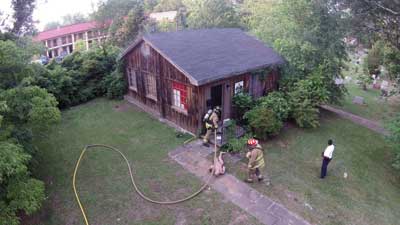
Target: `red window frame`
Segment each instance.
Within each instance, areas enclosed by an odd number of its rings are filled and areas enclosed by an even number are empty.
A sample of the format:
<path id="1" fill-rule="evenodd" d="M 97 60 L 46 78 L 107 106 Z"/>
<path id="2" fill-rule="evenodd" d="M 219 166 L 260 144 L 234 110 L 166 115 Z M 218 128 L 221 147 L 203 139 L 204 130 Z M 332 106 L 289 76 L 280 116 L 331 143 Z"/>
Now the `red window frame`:
<path id="1" fill-rule="evenodd" d="M 188 107 L 187 102 L 187 86 L 184 84 L 173 81 L 172 84 L 172 89 L 180 92 L 180 103 L 183 104 L 184 108 L 184 110 L 187 110 Z M 173 101 L 175 101 L 175 96 L 173 96 Z M 177 107 L 179 107 L 175 105 L 175 102 L 173 102 L 173 105 Z M 180 106 L 179 108 L 181 108 Z"/>

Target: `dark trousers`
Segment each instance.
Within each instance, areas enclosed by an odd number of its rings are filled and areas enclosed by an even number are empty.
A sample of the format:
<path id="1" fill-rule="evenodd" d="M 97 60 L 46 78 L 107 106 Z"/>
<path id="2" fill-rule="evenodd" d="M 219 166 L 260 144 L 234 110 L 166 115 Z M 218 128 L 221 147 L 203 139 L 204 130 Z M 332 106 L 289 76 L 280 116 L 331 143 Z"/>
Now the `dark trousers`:
<path id="1" fill-rule="evenodd" d="M 324 178 L 327 174 L 327 169 L 328 165 L 331 160 L 332 159 L 330 159 L 326 157 L 324 157 L 322 163 L 321 171 L 321 175 L 320 178 Z"/>

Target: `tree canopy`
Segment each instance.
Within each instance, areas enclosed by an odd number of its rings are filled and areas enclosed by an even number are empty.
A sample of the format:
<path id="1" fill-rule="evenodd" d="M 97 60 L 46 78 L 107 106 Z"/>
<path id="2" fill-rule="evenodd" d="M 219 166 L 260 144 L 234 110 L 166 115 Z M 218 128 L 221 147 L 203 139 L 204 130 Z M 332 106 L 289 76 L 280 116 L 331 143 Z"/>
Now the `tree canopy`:
<path id="1" fill-rule="evenodd" d="M 12 0 L 11 2 L 14 12 L 12 18 L 13 16 L 14 23 L 13 21 L 13 26 L 10 30 L 14 35 L 21 36 L 27 34 L 33 34 L 36 30 L 34 25 L 34 21 L 32 17 L 33 12 L 35 8 L 35 0 Z"/>
<path id="2" fill-rule="evenodd" d="M 81 13 L 76 13 L 74 14 L 68 14 L 62 17 L 61 22 L 57 21 L 53 21 L 48 23 L 44 26 L 44 30 L 54 29 L 61 26 L 65 26 L 73 24 L 87 22 L 89 19 L 89 17 Z"/>
<path id="3" fill-rule="evenodd" d="M 223 0 L 185 0 L 184 2 L 187 8 L 188 16 L 187 21 L 189 28 L 213 28 L 218 27 L 222 28 L 231 27 L 240 27 L 240 20 L 238 12 L 230 2 Z"/>

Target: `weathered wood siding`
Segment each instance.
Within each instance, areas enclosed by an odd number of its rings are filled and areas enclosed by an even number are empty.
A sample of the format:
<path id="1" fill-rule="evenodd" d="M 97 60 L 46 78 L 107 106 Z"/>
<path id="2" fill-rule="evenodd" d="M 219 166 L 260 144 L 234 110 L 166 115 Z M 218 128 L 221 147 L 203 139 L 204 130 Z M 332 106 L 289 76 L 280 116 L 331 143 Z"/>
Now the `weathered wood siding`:
<path id="1" fill-rule="evenodd" d="M 161 116 L 175 123 L 185 129 L 195 133 L 197 133 L 199 112 L 197 105 L 199 105 L 198 96 L 199 88 L 190 84 L 189 79 L 178 70 L 155 50 L 143 41 L 142 40 L 125 58 L 127 67 L 133 68 L 137 70 L 137 91 L 128 89 L 128 95 L 143 103 L 147 106 L 156 111 L 160 112 Z M 173 107 L 173 102 L 172 83 L 177 82 L 186 85 L 187 89 L 187 112 L 181 111 Z M 157 98 L 156 100 L 146 97 L 145 77 L 149 74 L 156 76 L 157 90 Z"/>
<path id="2" fill-rule="evenodd" d="M 137 71 L 136 75 L 137 91 L 129 89 L 127 95 L 139 101 L 154 111 L 159 112 L 161 116 L 173 122 L 183 128 L 193 133 L 198 134 L 203 126 L 202 121 L 202 117 L 207 111 L 207 100 L 210 99 L 210 91 L 212 86 L 222 85 L 222 119 L 234 118 L 232 104 L 232 100 L 234 93 L 235 83 L 243 81 L 244 85 L 244 91 L 249 93 L 256 98 L 261 96 L 277 88 L 278 70 L 273 70 L 267 75 L 265 79 L 260 79 L 259 76 L 254 76 L 248 73 L 200 86 L 195 86 L 191 84 L 188 78 L 148 44 L 142 41 L 128 54 L 124 58 L 126 61 L 126 68 L 132 68 Z M 173 106 L 173 82 L 186 85 L 187 95 L 187 111 L 180 110 Z M 145 78 L 150 75 L 155 76 L 156 80 L 157 98 L 153 99 L 146 96 L 146 91 Z M 124 74 L 127 76 L 127 69 Z"/>

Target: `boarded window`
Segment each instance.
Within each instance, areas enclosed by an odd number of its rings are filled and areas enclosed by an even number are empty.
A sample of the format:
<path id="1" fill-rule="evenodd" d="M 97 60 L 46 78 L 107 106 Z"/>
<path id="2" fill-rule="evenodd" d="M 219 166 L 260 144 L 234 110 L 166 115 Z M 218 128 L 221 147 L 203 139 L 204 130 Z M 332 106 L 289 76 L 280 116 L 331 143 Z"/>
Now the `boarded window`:
<path id="1" fill-rule="evenodd" d="M 277 84 L 278 76 L 276 72 L 274 71 L 270 72 L 267 76 L 266 83 L 266 92 L 269 92 L 277 89 Z"/>
<path id="2" fill-rule="evenodd" d="M 156 77 L 154 75 L 150 74 L 144 74 L 145 80 L 146 97 L 150 98 L 156 101 L 157 101 L 157 92 Z"/>
<path id="3" fill-rule="evenodd" d="M 183 110 L 187 110 L 187 87 L 183 84 L 175 82 L 174 81 L 172 86 L 173 92 L 173 106 L 179 109 Z"/>
<path id="4" fill-rule="evenodd" d="M 128 79 L 129 87 L 130 90 L 137 91 L 137 74 L 135 69 L 131 68 L 128 67 L 127 71 L 128 75 Z"/>

